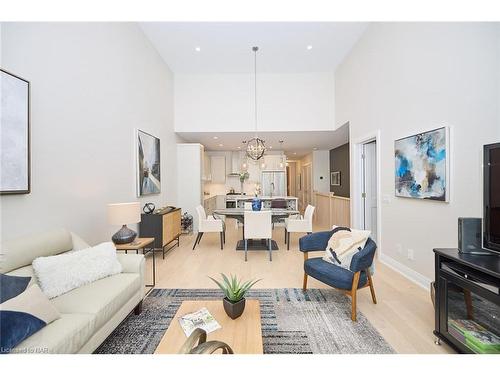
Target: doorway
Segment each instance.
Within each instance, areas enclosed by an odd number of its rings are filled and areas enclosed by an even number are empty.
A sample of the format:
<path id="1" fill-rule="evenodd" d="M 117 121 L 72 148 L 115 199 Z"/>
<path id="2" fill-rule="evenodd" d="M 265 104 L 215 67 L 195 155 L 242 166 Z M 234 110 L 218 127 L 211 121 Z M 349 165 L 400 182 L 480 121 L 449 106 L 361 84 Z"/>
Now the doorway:
<path id="1" fill-rule="evenodd" d="M 381 139 L 380 130 L 375 131 L 357 139 L 352 142 L 351 155 L 352 164 L 351 173 L 351 225 L 356 228 L 370 230 L 372 239 L 377 243 L 379 257 L 382 253 L 382 238 L 381 205 L 380 152 Z"/>
<path id="2" fill-rule="evenodd" d="M 312 166 L 309 162 L 308 164 L 304 164 L 301 168 L 302 184 L 302 210 L 304 210 L 307 205 L 312 204 Z"/>
<path id="3" fill-rule="evenodd" d="M 371 235 L 373 238 L 377 238 L 377 180 L 377 161 L 376 142 L 375 140 L 361 145 L 361 163 L 362 175 L 361 182 L 362 214 L 361 219 L 362 229 L 371 231 Z"/>

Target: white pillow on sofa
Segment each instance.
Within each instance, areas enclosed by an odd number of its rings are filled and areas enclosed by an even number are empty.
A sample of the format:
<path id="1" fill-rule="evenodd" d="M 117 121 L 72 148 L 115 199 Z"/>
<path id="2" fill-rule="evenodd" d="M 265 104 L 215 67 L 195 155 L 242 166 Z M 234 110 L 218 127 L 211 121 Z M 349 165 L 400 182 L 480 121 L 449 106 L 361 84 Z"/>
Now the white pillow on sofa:
<path id="1" fill-rule="evenodd" d="M 47 257 L 40 257 L 33 260 L 32 266 L 40 287 L 48 298 L 53 298 L 79 287 L 90 283 L 99 279 L 122 272 L 122 267 L 116 256 L 116 250 L 112 242 L 105 242 L 94 247 Z"/>

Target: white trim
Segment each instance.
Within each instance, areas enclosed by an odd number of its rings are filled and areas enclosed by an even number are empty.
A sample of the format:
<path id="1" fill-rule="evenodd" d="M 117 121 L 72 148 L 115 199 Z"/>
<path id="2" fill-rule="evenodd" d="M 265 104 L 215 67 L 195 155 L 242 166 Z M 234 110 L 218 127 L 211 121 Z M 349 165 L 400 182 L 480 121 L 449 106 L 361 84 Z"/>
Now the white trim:
<path id="1" fill-rule="evenodd" d="M 360 227 L 360 203 L 359 198 L 361 194 L 360 189 L 359 191 L 360 184 L 358 183 L 361 177 L 361 154 L 360 149 L 363 144 L 375 141 L 376 143 L 377 189 L 377 237 L 376 241 L 378 250 L 377 253 L 379 258 L 383 257 L 382 250 L 382 200 L 381 177 L 381 130 L 377 130 L 360 137 L 355 140 L 350 142 L 350 158 L 351 162 L 350 175 L 350 184 L 351 190 L 350 194 L 351 202 L 351 227 Z"/>
<path id="2" fill-rule="evenodd" d="M 397 261 L 390 257 L 380 253 L 379 256 L 379 261 L 390 268 L 397 272 L 412 282 L 426 290 L 429 290 L 432 280 L 424 276 L 403 264 Z"/>

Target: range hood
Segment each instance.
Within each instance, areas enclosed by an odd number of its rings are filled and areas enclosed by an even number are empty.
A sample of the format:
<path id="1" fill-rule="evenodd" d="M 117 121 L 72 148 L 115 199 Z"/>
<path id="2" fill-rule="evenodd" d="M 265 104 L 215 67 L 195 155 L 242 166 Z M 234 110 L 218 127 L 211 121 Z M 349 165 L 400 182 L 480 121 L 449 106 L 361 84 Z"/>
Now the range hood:
<path id="1" fill-rule="evenodd" d="M 231 154 L 231 169 L 227 176 L 232 177 L 239 177 L 240 169 L 240 153 L 236 151 L 232 151 Z"/>

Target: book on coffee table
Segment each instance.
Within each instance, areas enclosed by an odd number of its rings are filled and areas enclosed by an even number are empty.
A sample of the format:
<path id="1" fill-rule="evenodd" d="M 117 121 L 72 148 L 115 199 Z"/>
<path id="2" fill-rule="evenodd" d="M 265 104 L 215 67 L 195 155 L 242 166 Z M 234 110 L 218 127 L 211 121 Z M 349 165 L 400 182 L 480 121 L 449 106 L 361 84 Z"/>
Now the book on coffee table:
<path id="1" fill-rule="evenodd" d="M 189 337 L 193 331 L 197 328 L 201 328 L 207 332 L 207 334 L 221 328 L 220 325 L 210 313 L 207 308 L 204 307 L 199 310 L 195 312 L 182 316 L 178 318 L 180 324 L 186 336 Z"/>

